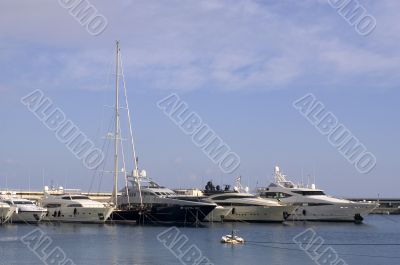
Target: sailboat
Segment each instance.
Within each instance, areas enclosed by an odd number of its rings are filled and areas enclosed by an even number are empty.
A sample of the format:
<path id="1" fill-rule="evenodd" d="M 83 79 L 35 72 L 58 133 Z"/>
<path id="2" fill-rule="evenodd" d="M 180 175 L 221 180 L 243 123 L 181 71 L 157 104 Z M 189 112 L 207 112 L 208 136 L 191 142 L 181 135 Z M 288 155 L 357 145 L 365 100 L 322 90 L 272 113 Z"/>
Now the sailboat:
<path id="1" fill-rule="evenodd" d="M 130 110 L 128 102 L 127 91 L 125 83 L 121 57 L 120 52 L 119 43 L 117 40 L 116 45 L 116 52 L 115 111 L 114 153 L 114 183 L 112 195 L 112 201 L 116 208 L 110 219 L 113 221 L 135 221 L 139 223 L 164 224 L 192 224 L 201 222 L 216 206 L 216 204 L 199 200 L 191 200 L 184 196 L 180 196 L 173 191 L 156 183 L 154 180 L 147 176 L 146 170 L 139 170 L 138 161 L 134 144 Z M 119 88 L 119 76 L 122 76 L 125 102 L 124 110 L 126 108 L 129 129 L 133 168 L 132 173 L 128 175 L 126 168 L 127 164 L 125 160 L 124 147 L 122 143 L 120 119 Z M 125 187 L 118 191 L 118 179 L 119 173 L 124 173 L 125 181 Z M 123 166 L 123 170 L 119 172 L 119 147 L 121 147 Z"/>

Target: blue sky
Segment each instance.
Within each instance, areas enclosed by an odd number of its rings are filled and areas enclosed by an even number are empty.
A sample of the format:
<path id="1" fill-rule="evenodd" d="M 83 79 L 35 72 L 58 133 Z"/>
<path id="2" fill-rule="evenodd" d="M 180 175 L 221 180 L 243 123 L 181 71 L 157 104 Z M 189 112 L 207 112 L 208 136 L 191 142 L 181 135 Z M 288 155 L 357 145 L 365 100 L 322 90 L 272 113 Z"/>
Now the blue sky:
<path id="1" fill-rule="evenodd" d="M 45 183 L 96 191 L 111 191 L 112 179 L 107 175 L 100 177 L 84 167 L 28 109 L 20 103 L 20 98 L 35 89 L 40 89 L 84 132 L 100 146 L 104 133 L 101 125 L 109 121 L 110 110 L 103 106 L 113 104 L 113 71 L 115 40 L 120 40 L 138 151 L 141 165 L 153 178 L 170 187 L 202 187 L 209 178 L 218 183 L 233 183 L 235 175 L 240 174 L 245 185 L 267 184 L 276 163 L 297 183 L 303 175 L 316 175 L 317 186 L 339 196 L 398 196 L 400 166 L 398 162 L 399 136 L 400 65 L 398 1 L 359 1 L 376 20 L 377 26 L 369 36 L 360 36 L 325 0 L 285 1 L 118 1 L 91 1 L 108 20 L 108 26 L 102 34 L 93 37 L 56 1 L 6 1 L 2 2 L 0 21 L 0 188 L 31 189 L 39 190 L 43 187 L 42 169 Z M 157 106 L 156 102 L 173 92 L 177 93 L 241 158 L 240 168 L 233 174 L 223 174 Z M 369 174 L 360 174 L 292 105 L 292 101 L 312 92 L 377 158 L 377 165 Z"/>

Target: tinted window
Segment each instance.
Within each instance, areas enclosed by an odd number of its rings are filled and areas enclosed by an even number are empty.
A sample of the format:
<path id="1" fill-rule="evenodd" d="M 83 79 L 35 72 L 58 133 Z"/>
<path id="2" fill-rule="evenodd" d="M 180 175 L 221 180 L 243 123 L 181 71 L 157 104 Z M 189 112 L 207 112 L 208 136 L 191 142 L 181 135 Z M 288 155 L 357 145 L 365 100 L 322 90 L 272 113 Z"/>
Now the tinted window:
<path id="1" fill-rule="evenodd" d="M 217 200 L 223 200 L 235 198 L 239 199 L 252 198 L 256 198 L 255 196 L 251 195 L 222 195 L 220 196 L 215 197 L 212 199 Z"/>
<path id="2" fill-rule="evenodd" d="M 293 191 L 293 193 L 295 193 L 300 194 L 304 196 L 319 195 L 325 195 L 323 191 Z"/>
<path id="3" fill-rule="evenodd" d="M 81 196 L 72 196 L 70 197 L 74 200 L 86 200 L 90 199 L 86 196 L 85 196 L 79 195 Z"/>
<path id="4" fill-rule="evenodd" d="M 59 204 L 48 204 L 43 206 L 46 208 L 56 208 L 62 206 Z"/>
<path id="5" fill-rule="evenodd" d="M 33 202 L 27 201 L 14 201 L 14 204 L 23 205 L 33 205 Z"/>

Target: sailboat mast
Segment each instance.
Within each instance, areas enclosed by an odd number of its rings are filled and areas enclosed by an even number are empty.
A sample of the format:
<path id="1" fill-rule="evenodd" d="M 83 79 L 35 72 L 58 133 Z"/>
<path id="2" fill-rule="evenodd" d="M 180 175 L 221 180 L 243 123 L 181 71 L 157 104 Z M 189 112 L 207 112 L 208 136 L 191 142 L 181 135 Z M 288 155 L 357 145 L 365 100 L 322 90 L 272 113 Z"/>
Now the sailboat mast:
<path id="1" fill-rule="evenodd" d="M 116 69 L 115 90 L 116 94 L 115 103 L 115 123 L 114 146 L 115 150 L 114 159 L 114 178 L 113 195 L 113 199 L 114 205 L 117 205 L 117 195 L 118 189 L 117 185 L 118 177 L 118 151 L 119 129 L 119 90 L 118 86 L 119 80 L 119 43 L 120 42 L 116 41 Z"/>

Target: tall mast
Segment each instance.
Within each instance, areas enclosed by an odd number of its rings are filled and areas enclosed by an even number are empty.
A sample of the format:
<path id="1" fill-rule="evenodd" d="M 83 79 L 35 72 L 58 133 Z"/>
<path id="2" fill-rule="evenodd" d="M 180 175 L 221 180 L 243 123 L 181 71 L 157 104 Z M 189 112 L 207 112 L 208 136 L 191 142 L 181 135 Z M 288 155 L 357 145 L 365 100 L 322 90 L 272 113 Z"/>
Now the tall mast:
<path id="1" fill-rule="evenodd" d="M 116 94 L 115 103 L 115 123 L 114 146 L 115 150 L 114 159 L 114 177 L 113 196 L 113 200 L 115 207 L 117 204 L 117 195 L 118 189 L 117 185 L 118 177 L 118 151 L 119 129 L 119 90 L 118 86 L 119 76 L 119 41 L 116 41 L 116 69 L 115 90 Z"/>

